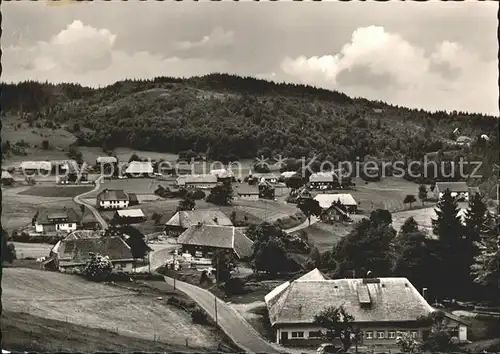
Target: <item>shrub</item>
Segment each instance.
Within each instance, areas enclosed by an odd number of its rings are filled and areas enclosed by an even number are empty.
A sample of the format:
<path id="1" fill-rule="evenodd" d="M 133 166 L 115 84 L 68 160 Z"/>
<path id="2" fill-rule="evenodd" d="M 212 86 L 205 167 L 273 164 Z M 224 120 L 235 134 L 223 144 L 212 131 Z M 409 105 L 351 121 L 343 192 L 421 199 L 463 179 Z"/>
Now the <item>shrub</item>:
<path id="1" fill-rule="evenodd" d="M 240 295 L 245 293 L 245 286 L 244 281 L 240 278 L 230 278 L 225 284 L 225 288 L 224 288 L 226 295 L 230 296 L 233 295 Z"/>
<path id="2" fill-rule="evenodd" d="M 209 320 L 207 315 L 205 311 L 200 308 L 196 307 L 192 310 L 191 311 L 191 317 L 194 324 L 209 324 Z"/>
<path id="3" fill-rule="evenodd" d="M 47 140 L 43 140 L 42 143 L 42 147 L 44 150 L 48 150 L 49 148 L 49 141 Z"/>
<path id="4" fill-rule="evenodd" d="M 89 280 L 96 281 L 104 281 L 109 277 L 113 270 L 113 266 L 108 256 L 104 256 L 97 254 L 92 253 L 90 258 L 87 262 L 86 266 L 84 270 L 84 274 Z"/>

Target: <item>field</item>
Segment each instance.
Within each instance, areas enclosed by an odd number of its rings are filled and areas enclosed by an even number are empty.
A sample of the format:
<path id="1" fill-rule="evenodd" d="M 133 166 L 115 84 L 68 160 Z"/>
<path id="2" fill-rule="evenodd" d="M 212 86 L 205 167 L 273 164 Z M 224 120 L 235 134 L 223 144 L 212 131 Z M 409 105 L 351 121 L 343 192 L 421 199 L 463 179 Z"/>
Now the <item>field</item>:
<path id="1" fill-rule="evenodd" d="M 63 187 L 59 186 L 34 186 L 20 192 L 19 195 L 28 195 L 42 197 L 52 197 L 71 198 L 89 191 L 93 189 L 92 187 L 82 186 L 67 186 Z"/>
<path id="2" fill-rule="evenodd" d="M 193 324 L 191 318 L 183 311 L 166 305 L 166 299 L 153 296 L 140 295 L 136 292 L 106 285 L 89 282 L 79 277 L 52 272 L 34 270 L 23 268 L 6 268 L 3 273 L 2 290 L 2 304 L 4 310 L 15 312 L 25 312 L 35 316 L 82 326 L 114 332 L 120 335 L 137 338 L 150 341 L 156 338 L 159 342 L 180 346 L 184 345 L 187 338 L 191 347 L 208 348 L 215 346 L 213 331 L 208 327 Z"/>
<path id="3" fill-rule="evenodd" d="M 83 353 L 108 352 L 131 352 L 135 351 L 158 352 L 190 352 L 196 349 L 178 345 L 173 345 L 121 335 L 107 330 L 90 328 L 69 323 L 63 321 L 53 320 L 26 313 L 14 312 L 3 310 L 1 319 L 2 341 L 2 348 L 12 351 L 55 352 L 79 352 Z"/>
<path id="4" fill-rule="evenodd" d="M 313 242 L 314 246 L 317 247 L 320 252 L 328 251 L 341 239 L 350 232 L 352 226 L 350 225 L 339 224 L 331 225 L 318 222 L 307 227 L 301 230 L 306 232 L 309 240 Z"/>
<path id="5" fill-rule="evenodd" d="M 36 258 L 46 256 L 48 256 L 51 248 L 53 247 L 53 245 L 42 243 L 31 243 L 11 242 L 15 245 L 16 253 L 18 259 L 29 258 Z"/>
<path id="6" fill-rule="evenodd" d="M 52 210 L 56 211 L 65 207 L 79 210 L 79 206 L 70 199 L 72 198 L 58 197 L 42 197 L 31 195 L 24 195 L 20 193 L 32 187 L 15 187 L 11 188 L 2 188 L 3 199 L 2 204 L 2 227 L 9 232 L 15 229 L 26 226 L 31 224 L 32 218 L 39 209 Z"/>

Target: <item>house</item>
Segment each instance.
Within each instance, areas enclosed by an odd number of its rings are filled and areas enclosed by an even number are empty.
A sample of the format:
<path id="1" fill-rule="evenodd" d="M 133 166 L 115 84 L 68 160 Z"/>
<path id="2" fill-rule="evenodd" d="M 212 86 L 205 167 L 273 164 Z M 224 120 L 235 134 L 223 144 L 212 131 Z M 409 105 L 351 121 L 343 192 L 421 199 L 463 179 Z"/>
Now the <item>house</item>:
<path id="1" fill-rule="evenodd" d="M 347 210 L 342 206 L 333 204 L 329 207 L 331 208 L 326 209 L 321 213 L 320 218 L 321 222 L 332 224 L 336 222 L 343 222 L 352 221 Z"/>
<path id="2" fill-rule="evenodd" d="M 153 166 L 151 162 L 147 161 L 133 161 L 128 164 L 128 165 L 125 171 L 125 175 L 128 177 L 143 177 L 152 176 L 154 172 Z"/>
<path id="3" fill-rule="evenodd" d="M 199 175 L 188 175 L 177 178 L 184 178 L 184 186 L 187 188 L 192 188 L 209 189 L 213 188 L 217 185 L 218 181 L 217 177 L 213 175 L 209 174 L 203 174 Z M 182 185 L 179 182 L 178 185 Z"/>
<path id="4" fill-rule="evenodd" d="M 111 221 L 112 224 L 126 225 L 131 224 L 141 223 L 148 220 L 141 209 L 128 209 L 126 210 L 118 210 L 115 212 Z"/>
<path id="5" fill-rule="evenodd" d="M 120 209 L 127 208 L 130 202 L 129 197 L 123 190 L 117 190 L 105 189 L 97 195 L 97 200 L 96 207 L 99 209 Z"/>
<path id="6" fill-rule="evenodd" d="M 456 139 L 456 143 L 459 145 L 463 146 L 470 145 L 470 144 L 473 140 L 472 138 L 465 136 L 460 136 Z"/>
<path id="7" fill-rule="evenodd" d="M 110 165 L 114 165 L 118 163 L 118 159 L 116 157 L 112 156 L 98 156 L 96 160 L 96 166 L 101 166 L 106 164 Z"/>
<path id="8" fill-rule="evenodd" d="M 213 210 L 205 209 L 203 210 L 179 211 L 165 224 L 165 234 L 176 237 L 188 229 L 189 227 L 197 225 L 200 223 L 207 225 L 226 226 L 233 226 L 233 224 L 229 218 L 220 210 Z"/>
<path id="9" fill-rule="evenodd" d="M 1 177 L 2 185 L 5 186 L 10 186 L 14 184 L 14 179 L 12 175 L 7 171 L 2 171 Z"/>
<path id="10" fill-rule="evenodd" d="M 48 175 L 51 173 L 52 167 L 51 163 L 48 161 L 24 161 L 20 164 L 20 168 L 24 175 L 33 175 L 37 174 Z"/>
<path id="11" fill-rule="evenodd" d="M 314 173 L 309 177 L 309 182 L 308 184 L 311 189 L 334 189 L 338 183 L 338 178 L 334 172 L 320 172 Z"/>
<path id="12" fill-rule="evenodd" d="M 90 230 L 76 230 L 71 232 L 64 238 L 65 239 L 59 241 L 51 248 L 50 253 L 49 255 L 52 256 L 58 253 L 59 253 L 59 248 L 63 240 L 74 240 L 78 239 L 97 238 L 101 237 L 100 233 L 98 231 Z"/>
<path id="13" fill-rule="evenodd" d="M 276 192 L 275 191 L 275 187 L 267 180 L 263 178 L 262 179 L 258 185 L 259 194 L 259 198 L 268 199 L 274 200 Z"/>
<path id="14" fill-rule="evenodd" d="M 254 187 L 249 185 L 242 184 L 237 187 L 237 194 L 240 199 L 249 200 L 258 200 L 260 192 L 259 193 L 259 188 Z"/>
<path id="15" fill-rule="evenodd" d="M 448 190 L 451 192 L 452 197 L 458 200 L 464 199 L 464 200 L 468 201 L 469 197 L 469 189 L 466 182 L 436 182 L 436 184 L 433 192 L 436 198 L 440 199 L 445 191 Z"/>
<path id="16" fill-rule="evenodd" d="M 210 171 L 210 174 L 216 176 L 217 180 L 217 181 L 221 182 L 228 181 L 232 181 L 234 178 L 234 173 L 229 169 L 215 169 Z"/>
<path id="17" fill-rule="evenodd" d="M 134 193 L 127 193 L 127 194 L 129 198 L 129 206 L 139 205 L 139 201 L 137 195 Z"/>
<path id="18" fill-rule="evenodd" d="M 110 237 L 66 239 L 62 240 L 58 248 L 58 252 L 54 254 L 55 265 L 59 271 L 66 272 L 77 270 L 82 271 L 85 267 L 87 262 L 91 257 L 92 254 L 99 254 L 109 257 L 114 267 L 119 270 L 132 272 L 134 268 L 135 263 L 130 246 L 119 236 Z"/>
<path id="19" fill-rule="evenodd" d="M 222 250 L 233 254 L 236 258 L 241 259 L 247 258 L 251 256 L 253 252 L 253 242 L 238 229 L 233 226 L 226 226 L 208 225 L 200 223 L 189 228 L 180 235 L 177 240 L 178 244 L 182 245 L 182 253 L 189 253 L 195 257 L 210 257 L 216 252 Z"/>
<path id="20" fill-rule="evenodd" d="M 341 194 L 318 194 L 314 199 L 319 202 L 320 206 L 323 210 L 329 210 L 333 203 L 339 201 L 346 208 L 347 212 L 352 213 L 356 213 L 358 204 L 354 199 L 351 194 L 339 193 Z"/>
<path id="21" fill-rule="evenodd" d="M 74 210 L 65 208 L 60 211 L 54 212 L 42 211 L 37 213 L 33 219 L 33 224 L 35 227 L 35 232 L 40 233 L 54 232 L 58 231 L 69 232 L 76 230 L 81 221 L 80 215 Z"/>
<path id="22" fill-rule="evenodd" d="M 314 316 L 324 309 L 330 306 L 338 307 L 342 305 L 355 319 L 355 324 L 361 329 L 363 337 L 362 345 L 371 348 L 396 346 L 397 333 L 406 332 L 418 339 L 426 336 L 430 328 L 422 323 L 418 318 L 427 316 L 434 310 L 411 283 L 405 278 L 332 279 L 325 278 L 316 268 L 302 277 L 293 281 L 282 284 L 265 296 L 265 300 L 269 315 L 270 323 L 276 334 L 276 342 L 283 345 L 316 346 L 325 341 L 321 337 L 321 328 L 314 324 Z"/>

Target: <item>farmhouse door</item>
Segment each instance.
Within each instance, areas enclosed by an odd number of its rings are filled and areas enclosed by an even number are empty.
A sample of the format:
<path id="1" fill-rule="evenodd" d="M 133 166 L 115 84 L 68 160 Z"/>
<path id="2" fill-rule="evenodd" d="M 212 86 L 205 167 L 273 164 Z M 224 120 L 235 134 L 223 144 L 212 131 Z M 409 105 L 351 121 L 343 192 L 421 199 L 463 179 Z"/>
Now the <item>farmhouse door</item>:
<path id="1" fill-rule="evenodd" d="M 282 332 L 281 333 L 281 341 L 280 339 L 281 344 L 286 344 L 286 342 L 288 339 L 288 332 L 284 332 L 286 331 Z"/>

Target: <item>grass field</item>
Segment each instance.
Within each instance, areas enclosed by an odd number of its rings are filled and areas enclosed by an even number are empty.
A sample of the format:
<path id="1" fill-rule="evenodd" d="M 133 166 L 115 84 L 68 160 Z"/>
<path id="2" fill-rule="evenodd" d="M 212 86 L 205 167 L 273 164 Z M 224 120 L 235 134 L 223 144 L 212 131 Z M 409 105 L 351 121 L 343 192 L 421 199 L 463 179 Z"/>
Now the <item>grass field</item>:
<path id="1" fill-rule="evenodd" d="M 18 259 L 28 258 L 36 258 L 46 256 L 48 256 L 51 248 L 53 247 L 53 245 L 42 243 L 31 243 L 11 242 L 15 245 L 16 253 Z"/>
<path id="2" fill-rule="evenodd" d="M 51 197 L 72 198 L 76 196 L 89 191 L 93 189 L 92 187 L 84 186 L 33 186 L 19 193 L 21 195 L 28 195 L 42 197 Z"/>
<path id="3" fill-rule="evenodd" d="M 69 323 L 63 321 L 53 320 L 26 313 L 7 311 L 3 310 L 1 319 L 2 341 L 2 349 L 21 352 L 27 351 L 40 352 L 72 352 L 93 353 L 101 351 L 110 352 L 132 352 L 136 351 L 157 352 L 191 352 L 197 349 L 179 345 L 173 345 L 121 335 L 110 331 L 100 329 L 90 328 Z"/>
<path id="4" fill-rule="evenodd" d="M 23 268 L 6 268 L 3 273 L 2 286 L 2 301 L 3 309 L 9 311 L 30 313 L 31 315 L 92 328 L 116 332 L 120 335 L 143 339 L 148 341 L 158 337 L 160 342 L 181 346 L 188 340 L 191 346 L 202 348 L 213 348 L 215 344 L 212 328 L 193 324 L 191 318 L 183 311 L 166 305 L 166 298 L 161 300 L 153 296 L 147 296 L 131 291 L 96 283 L 89 282 L 79 277 L 52 272 L 42 271 Z"/>
<path id="5" fill-rule="evenodd" d="M 351 231 L 352 226 L 348 225 L 340 224 L 331 225 L 318 222 L 307 227 L 302 230 L 306 232 L 309 240 L 313 242 L 314 246 L 317 247 L 320 252 L 328 251 L 340 240 Z"/>

